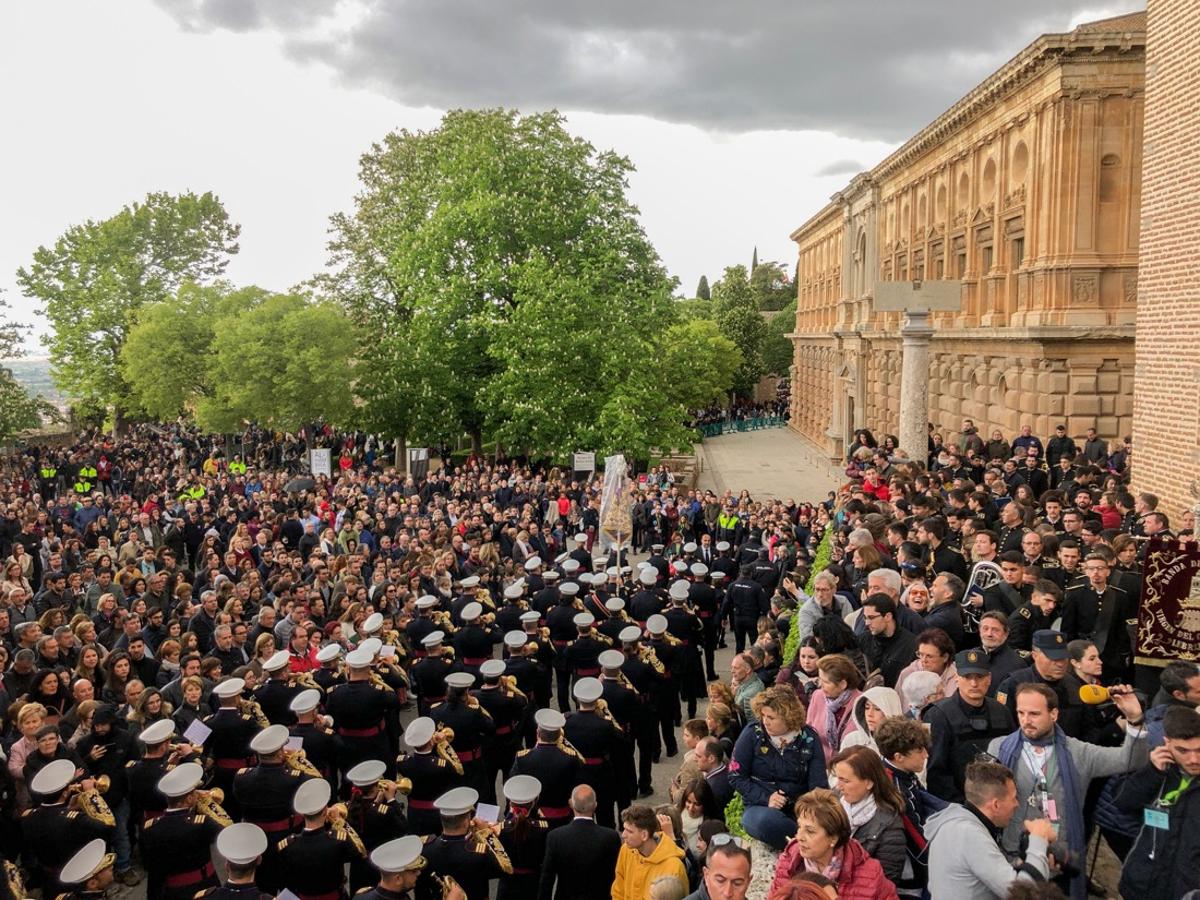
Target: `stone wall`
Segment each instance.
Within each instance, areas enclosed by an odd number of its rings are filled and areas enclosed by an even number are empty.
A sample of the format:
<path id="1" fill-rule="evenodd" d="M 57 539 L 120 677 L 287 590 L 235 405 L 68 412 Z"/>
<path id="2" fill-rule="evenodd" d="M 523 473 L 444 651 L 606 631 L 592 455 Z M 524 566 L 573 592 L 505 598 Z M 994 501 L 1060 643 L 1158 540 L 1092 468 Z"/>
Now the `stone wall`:
<path id="1" fill-rule="evenodd" d="M 1200 140 L 1200 82 L 1195 69 L 1200 56 L 1200 0 L 1151 0 L 1148 4 L 1147 78 L 1140 271 L 1137 287 L 1137 379 L 1141 390 L 1135 395 L 1133 476 L 1136 487 L 1156 493 L 1173 520 L 1183 508 L 1195 505 L 1191 489 L 1200 461 L 1200 254 Z"/>

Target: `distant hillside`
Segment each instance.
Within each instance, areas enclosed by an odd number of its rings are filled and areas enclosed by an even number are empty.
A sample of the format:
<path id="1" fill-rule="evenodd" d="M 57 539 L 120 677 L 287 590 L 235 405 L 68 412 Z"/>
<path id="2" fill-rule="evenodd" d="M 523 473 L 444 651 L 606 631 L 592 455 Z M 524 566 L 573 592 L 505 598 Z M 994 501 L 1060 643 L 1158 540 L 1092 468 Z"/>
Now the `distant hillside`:
<path id="1" fill-rule="evenodd" d="M 27 357 L 0 361 L 0 364 L 10 369 L 18 382 L 23 385 L 31 395 L 41 394 L 43 397 L 61 408 L 65 406 L 65 399 L 56 388 L 51 377 L 50 364 L 47 358 Z"/>

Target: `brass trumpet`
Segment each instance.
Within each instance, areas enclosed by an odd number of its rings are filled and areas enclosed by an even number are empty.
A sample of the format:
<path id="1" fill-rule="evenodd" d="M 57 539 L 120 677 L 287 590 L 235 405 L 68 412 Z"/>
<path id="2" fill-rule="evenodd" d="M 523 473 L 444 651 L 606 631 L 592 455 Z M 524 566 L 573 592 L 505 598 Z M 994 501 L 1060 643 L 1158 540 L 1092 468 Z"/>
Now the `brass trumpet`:
<path id="1" fill-rule="evenodd" d="M 380 790 L 394 797 L 398 794 L 406 796 L 410 794 L 413 786 L 411 780 L 412 779 L 402 776 L 394 781 L 385 779 L 381 779 L 378 783 Z"/>
<path id="2" fill-rule="evenodd" d="M 450 875 L 442 876 L 429 871 L 429 877 L 440 887 L 442 894 L 442 900 L 452 900 L 452 898 L 465 897 L 465 893 L 459 884 Z"/>
<path id="3" fill-rule="evenodd" d="M 239 712 L 244 715 L 249 713 L 257 725 L 261 728 L 270 727 L 270 723 L 258 702 L 256 700 L 248 698 L 239 698 L 238 703 Z"/>
<path id="4" fill-rule="evenodd" d="M 464 771 L 462 763 L 451 744 L 454 736 L 453 730 L 447 727 L 435 732 L 432 740 L 434 751 L 451 766 L 458 775 L 462 775 Z"/>
<path id="5" fill-rule="evenodd" d="M 512 874 L 512 864 L 499 838 L 497 831 L 491 826 L 485 823 L 480 823 L 470 832 L 476 841 L 485 845 L 493 854 L 505 874 Z"/>
<path id="6" fill-rule="evenodd" d="M 304 749 L 283 751 L 284 762 L 289 772 L 295 775 L 302 774 L 320 778 L 325 776 L 308 761 Z"/>
<path id="7" fill-rule="evenodd" d="M 326 819 L 331 829 L 336 833 L 345 835 L 353 844 L 360 853 L 365 857 L 367 852 L 359 836 L 348 823 L 348 812 L 346 804 L 338 803 L 327 808 Z"/>

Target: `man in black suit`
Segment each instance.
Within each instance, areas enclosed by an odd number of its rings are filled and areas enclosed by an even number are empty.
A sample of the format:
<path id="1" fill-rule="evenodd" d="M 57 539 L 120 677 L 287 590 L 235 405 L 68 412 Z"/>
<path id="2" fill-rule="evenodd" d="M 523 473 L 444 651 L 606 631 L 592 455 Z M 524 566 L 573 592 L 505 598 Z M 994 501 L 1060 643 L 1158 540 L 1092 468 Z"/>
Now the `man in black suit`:
<path id="1" fill-rule="evenodd" d="M 722 816 L 735 791 L 730 784 L 726 751 L 719 739 L 711 736 L 703 739 L 697 743 L 695 750 L 697 765 L 711 788 Z"/>
<path id="2" fill-rule="evenodd" d="M 574 814 L 573 822 L 549 832 L 538 895 L 539 900 L 609 900 L 622 840 L 616 831 L 597 825 L 594 818 L 597 806 L 595 791 L 589 785 L 579 785 L 573 791 L 569 801 Z"/>

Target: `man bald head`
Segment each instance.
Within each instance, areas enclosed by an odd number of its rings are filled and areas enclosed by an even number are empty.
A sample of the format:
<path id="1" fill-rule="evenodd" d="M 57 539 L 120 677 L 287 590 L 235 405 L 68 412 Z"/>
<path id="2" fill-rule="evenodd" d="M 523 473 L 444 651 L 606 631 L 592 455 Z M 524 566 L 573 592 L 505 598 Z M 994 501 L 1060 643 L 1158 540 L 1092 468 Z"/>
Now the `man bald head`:
<path id="1" fill-rule="evenodd" d="M 584 784 L 576 787 L 572 792 L 569 803 L 576 816 L 593 817 L 597 807 L 597 800 L 595 791 L 591 786 Z"/>

